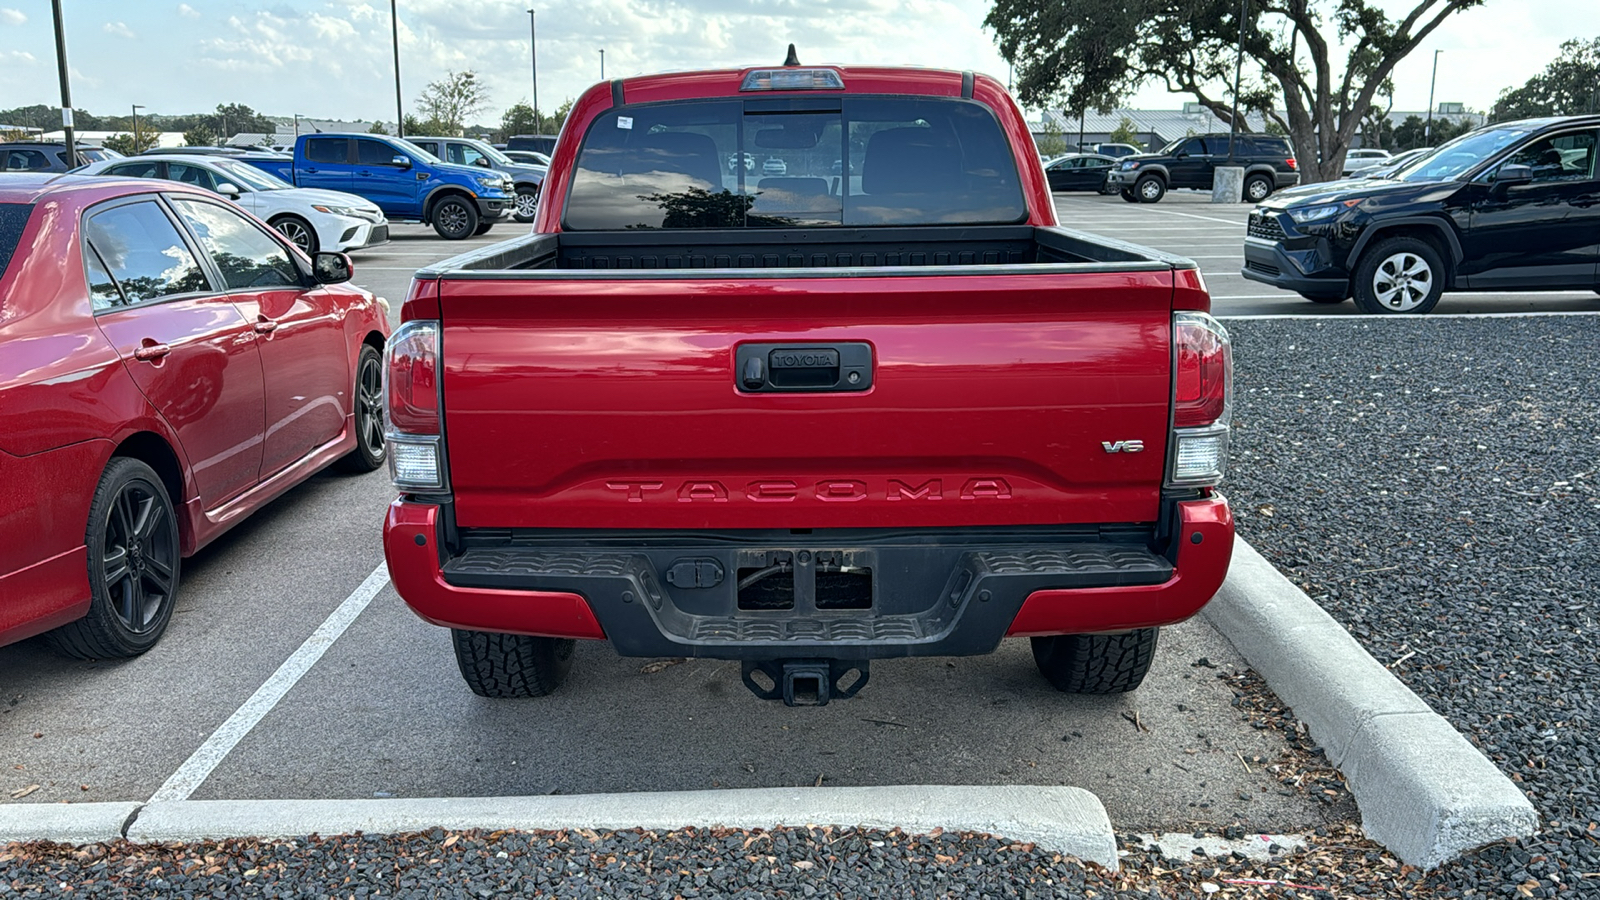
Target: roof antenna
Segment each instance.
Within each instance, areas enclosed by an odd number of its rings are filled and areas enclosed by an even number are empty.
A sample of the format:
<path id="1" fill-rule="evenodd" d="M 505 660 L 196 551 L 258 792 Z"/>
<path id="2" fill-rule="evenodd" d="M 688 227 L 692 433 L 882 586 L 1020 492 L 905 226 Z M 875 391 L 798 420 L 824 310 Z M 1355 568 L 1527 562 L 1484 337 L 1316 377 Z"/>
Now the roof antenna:
<path id="1" fill-rule="evenodd" d="M 784 67 L 798 67 L 802 65 L 798 59 L 796 49 L 794 43 L 789 43 L 787 57 L 783 64 Z"/>

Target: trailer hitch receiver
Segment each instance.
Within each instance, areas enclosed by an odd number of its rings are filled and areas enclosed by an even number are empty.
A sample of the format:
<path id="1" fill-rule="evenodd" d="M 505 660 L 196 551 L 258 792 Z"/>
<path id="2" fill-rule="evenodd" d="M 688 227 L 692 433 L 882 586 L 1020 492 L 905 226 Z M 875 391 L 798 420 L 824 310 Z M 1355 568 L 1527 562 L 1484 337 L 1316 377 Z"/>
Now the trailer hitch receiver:
<path id="1" fill-rule="evenodd" d="M 846 699 L 854 696 L 868 682 L 869 662 L 865 660 L 814 659 L 786 659 L 788 660 L 742 661 L 741 676 L 744 683 L 758 698 L 769 700 L 781 699 L 788 706 L 826 706 L 832 699 Z"/>

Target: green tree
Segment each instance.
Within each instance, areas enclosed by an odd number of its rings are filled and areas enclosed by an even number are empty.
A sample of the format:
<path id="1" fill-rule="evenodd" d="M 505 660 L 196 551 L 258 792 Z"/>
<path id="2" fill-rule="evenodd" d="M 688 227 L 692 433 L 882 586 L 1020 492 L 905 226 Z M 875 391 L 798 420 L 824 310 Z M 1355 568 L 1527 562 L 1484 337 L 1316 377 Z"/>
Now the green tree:
<path id="1" fill-rule="evenodd" d="M 1041 155 L 1052 158 L 1068 152 L 1067 143 L 1061 131 L 1055 127 L 1052 120 L 1047 115 L 1042 130 L 1035 138 L 1036 148 Z"/>
<path id="2" fill-rule="evenodd" d="M 429 84 L 418 97 L 417 108 L 424 121 L 433 120 L 447 130 L 443 134 L 459 136 L 466 121 L 488 105 L 487 88 L 480 82 L 473 71 L 467 70 L 459 73 L 448 71 L 445 77 Z"/>
<path id="3" fill-rule="evenodd" d="M 1017 64 L 1017 94 L 1026 105 L 1110 109 L 1143 84 L 1160 84 L 1173 93 L 1192 95 L 1227 124 L 1232 122 L 1231 87 L 1241 27 L 1238 0 L 1130 0 L 1109 6 L 1101 0 L 995 0 L 985 23 L 995 31 L 1003 57 Z M 1481 4 L 1483 0 L 1407 0 L 1412 6 L 1393 19 L 1373 0 L 1277 0 L 1250 4 L 1244 26 L 1243 50 L 1250 76 L 1239 92 L 1240 113 L 1258 111 L 1282 125 L 1300 152 L 1300 168 L 1307 183 L 1339 178 L 1347 149 L 1377 96 L 1388 92 L 1393 68 L 1452 15 Z M 1351 48 L 1343 60 L 1334 58 L 1342 45 Z"/>
<path id="4" fill-rule="evenodd" d="M 536 111 L 527 103 L 520 100 L 506 109 L 502 116 L 499 131 L 504 139 L 519 134 L 535 134 L 539 133 L 540 118 Z"/>
<path id="5" fill-rule="evenodd" d="M 1124 116 L 1116 129 L 1108 134 L 1108 143 L 1124 143 L 1143 149 L 1143 144 L 1138 138 L 1135 125 L 1130 118 Z"/>
<path id="6" fill-rule="evenodd" d="M 558 134 L 571 110 L 574 104 L 573 98 L 566 98 L 556 109 L 552 115 L 541 117 L 541 124 L 545 130 L 540 133 Z"/>
<path id="7" fill-rule="evenodd" d="M 1530 79 L 1521 87 L 1504 89 L 1491 110 L 1490 121 L 1600 112 L 1600 36 L 1588 42 L 1577 39 L 1568 40 L 1560 46 L 1559 55 L 1539 74 Z"/>
<path id="8" fill-rule="evenodd" d="M 159 132 L 155 130 L 141 127 L 136 141 L 134 133 L 118 133 L 101 141 L 103 146 L 128 156 L 135 155 L 156 145 L 159 138 Z"/>
<path id="9" fill-rule="evenodd" d="M 215 110 L 216 121 L 214 125 L 225 138 L 240 133 L 260 133 L 271 134 L 275 132 L 276 124 L 269 118 L 258 113 L 249 106 L 241 104 L 219 104 Z"/>
<path id="10" fill-rule="evenodd" d="M 453 127 L 435 118 L 420 119 L 413 115 L 407 114 L 404 119 L 404 134 L 408 137 L 434 136 L 441 137 L 460 136 L 461 131 L 459 127 Z"/>
<path id="11" fill-rule="evenodd" d="M 380 121 L 375 121 L 368 133 L 382 135 L 388 135 L 389 132 L 385 125 Z"/>
<path id="12" fill-rule="evenodd" d="M 216 135 L 206 124 L 200 123 L 184 132 L 185 145 L 191 147 L 212 146 L 216 144 Z"/>

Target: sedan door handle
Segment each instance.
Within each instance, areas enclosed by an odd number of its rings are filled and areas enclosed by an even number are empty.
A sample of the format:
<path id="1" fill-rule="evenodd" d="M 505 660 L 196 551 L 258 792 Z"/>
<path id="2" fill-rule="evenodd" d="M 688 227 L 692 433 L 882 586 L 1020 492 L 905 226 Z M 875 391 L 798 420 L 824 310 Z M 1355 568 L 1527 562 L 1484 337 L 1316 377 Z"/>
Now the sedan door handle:
<path id="1" fill-rule="evenodd" d="M 1587 194 L 1575 197 L 1567 201 L 1569 205 L 1581 208 L 1586 208 L 1600 203 L 1600 194 Z"/>
<path id="2" fill-rule="evenodd" d="M 133 355 L 136 360 L 151 361 L 159 360 L 171 352 L 171 348 L 167 344 L 154 343 L 141 346 L 134 350 Z"/>
<path id="3" fill-rule="evenodd" d="M 269 334 L 275 331 L 278 327 L 278 323 L 270 320 L 263 319 L 256 322 L 253 329 L 258 333 L 263 334 Z"/>
<path id="4" fill-rule="evenodd" d="M 308 174 L 314 174 L 318 173 L 319 169 L 312 167 L 307 167 L 301 170 Z"/>

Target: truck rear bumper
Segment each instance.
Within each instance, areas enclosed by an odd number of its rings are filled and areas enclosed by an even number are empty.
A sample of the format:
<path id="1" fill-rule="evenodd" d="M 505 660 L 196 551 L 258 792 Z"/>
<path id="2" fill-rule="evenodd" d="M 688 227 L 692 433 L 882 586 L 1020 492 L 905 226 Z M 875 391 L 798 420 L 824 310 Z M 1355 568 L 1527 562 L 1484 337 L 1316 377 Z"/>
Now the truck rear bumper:
<path id="1" fill-rule="evenodd" d="M 1195 614 L 1220 588 L 1231 554 L 1234 526 L 1224 497 L 1177 502 L 1168 553 L 1158 554 L 1126 532 L 954 534 L 923 531 L 871 533 L 839 531 L 787 537 L 672 533 L 646 539 L 567 532 L 552 535 L 495 533 L 471 535 L 447 548 L 441 506 L 399 499 L 391 506 L 385 529 L 385 549 L 393 582 L 401 597 L 425 620 L 445 627 L 572 638 L 609 639 L 623 656 L 686 656 L 754 660 L 797 658 L 860 659 L 934 655 L 973 655 L 991 652 L 1003 637 L 1117 631 L 1177 623 Z"/>

